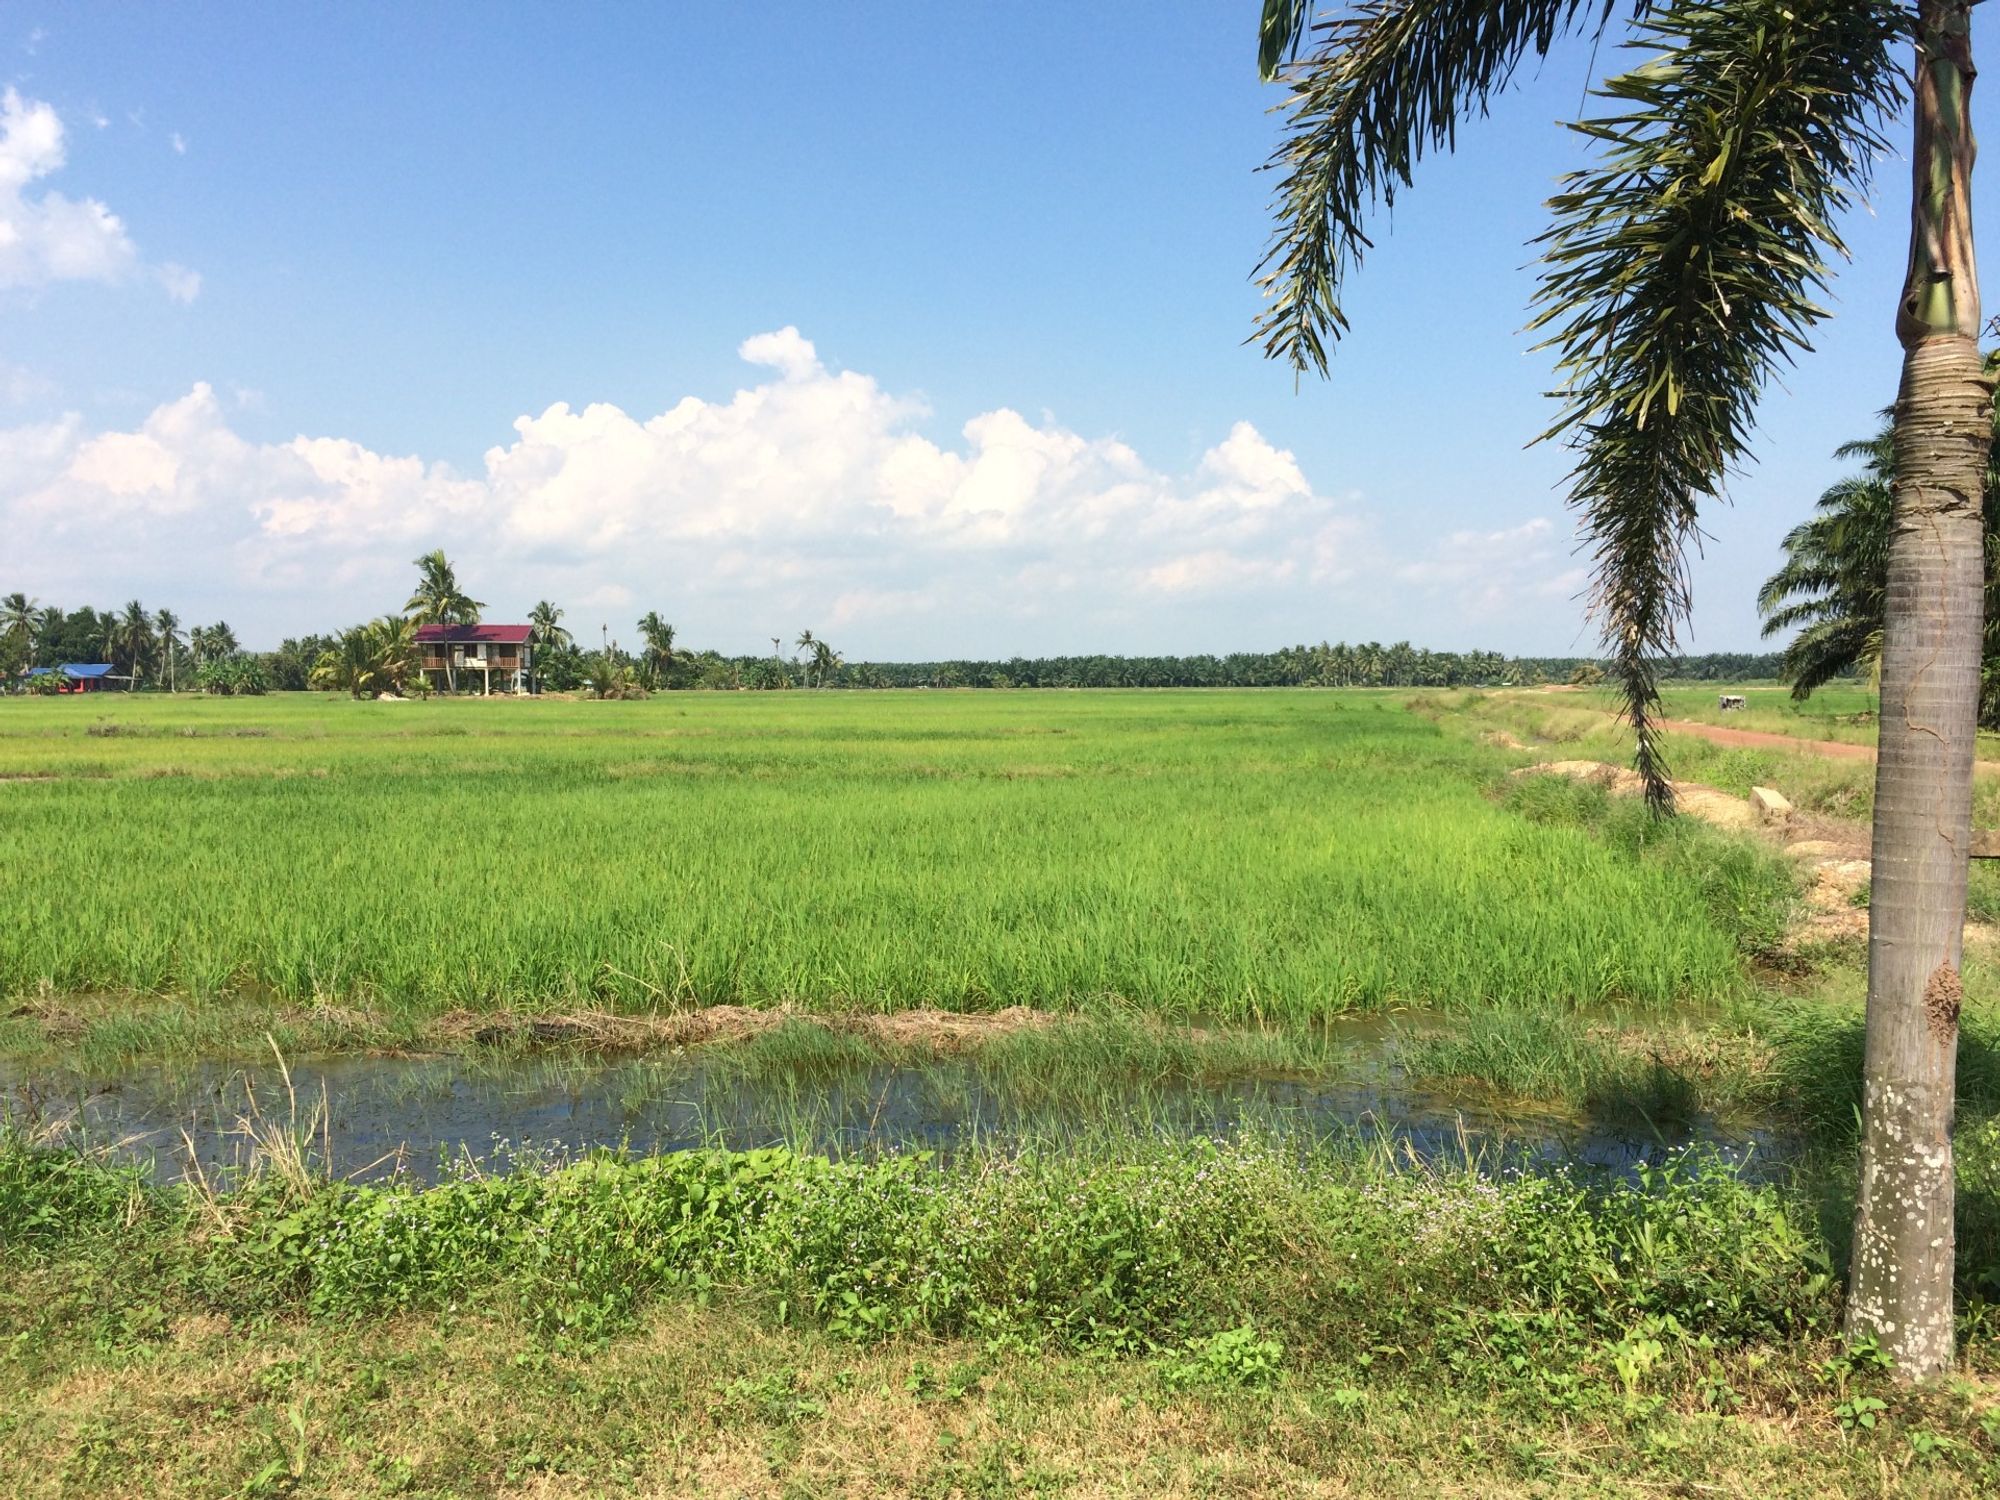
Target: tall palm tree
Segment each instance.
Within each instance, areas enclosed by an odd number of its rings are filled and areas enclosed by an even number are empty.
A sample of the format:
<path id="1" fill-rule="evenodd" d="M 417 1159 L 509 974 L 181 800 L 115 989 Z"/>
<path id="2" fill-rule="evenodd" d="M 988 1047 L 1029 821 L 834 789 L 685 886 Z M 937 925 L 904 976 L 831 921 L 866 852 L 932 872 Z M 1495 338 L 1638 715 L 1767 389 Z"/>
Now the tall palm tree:
<path id="1" fill-rule="evenodd" d="M 538 691 L 543 683 L 539 665 L 546 655 L 573 646 L 573 635 L 560 624 L 564 611 L 550 601 L 544 600 L 537 603 L 530 613 L 531 645 L 533 658 L 537 665 L 535 685 Z"/>
<path id="2" fill-rule="evenodd" d="M 418 624 L 467 625 L 478 623 L 484 604 L 469 597 L 458 584 L 453 566 L 440 548 L 414 559 L 420 575 L 418 584 L 403 611 Z M 447 656 L 447 685 L 455 694 L 457 677 Z"/>
<path id="3" fill-rule="evenodd" d="M 807 688 L 812 687 L 813 651 L 817 641 L 811 629 L 805 629 L 800 633 L 795 644 L 801 650 L 808 654 L 803 667 L 803 674 Z"/>
<path id="4" fill-rule="evenodd" d="M 114 659 L 122 658 L 134 687 L 138 684 L 154 643 L 151 616 L 137 599 L 131 601 L 117 617 L 113 628 L 112 641 Z"/>
<path id="5" fill-rule="evenodd" d="M 225 622 L 218 621 L 208 628 L 207 637 L 209 653 L 212 658 L 223 658 L 236 654 L 241 648 L 233 629 Z"/>
<path id="6" fill-rule="evenodd" d="M 1343 8 L 1305 40 L 1315 0 L 1264 0 L 1260 63 L 1290 85 L 1288 133 L 1278 151 L 1277 232 L 1258 276 L 1267 300 L 1256 329 L 1268 355 L 1320 373 L 1345 325 L 1341 284 L 1368 248 L 1367 210 L 1409 185 L 1423 152 L 1450 149 L 1460 123 L 1480 117 L 1524 61 L 1546 57 L 1565 35 L 1608 27 L 1619 9 L 1645 63 L 1603 85 L 1609 110 L 1581 127 L 1598 154 L 1553 197 L 1536 321 L 1555 352 L 1565 406 L 1550 431 L 1575 447 L 1570 498 L 1595 557 L 1594 604 L 1636 736 L 1636 764 L 1657 810 L 1673 803 L 1659 739 L 1656 663 L 1672 654 L 1690 600 L 1685 547 L 1732 468 L 1746 459 L 1757 398 L 1781 362 L 1806 349 L 1830 267 L 1844 252 L 1835 219 L 1890 148 L 1914 49 L 1912 239 L 1894 324 L 1903 349 L 1885 598 L 1863 1127 L 1847 1318 L 1851 1334 L 1875 1336 L 1910 1378 L 1943 1370 L 1953 1357 L 1953 1102 L 1984 580 L 1981 496 L 1992 432 L 1970 211 L 1971 0 L 1452 0 L 1371 0 Z M 1406 326 L 1430 332 L 1417 308 Z"/>
<path id="7" fill-rule="evenodd" d="M 211 654 L 211 648 L 208 627 L 196 625 L 189 629 L 187 640 L 189 654 L 192 665 L 198 669 L 207 662 Z"/>
<path id="8" fill-rule="evenodd" d="M 169 692 L 177 691 L 177 650 L 184 642 L 179 630 L 179 619 L 170 609 L 160 608 L 153 617 L 153 629 L 161 656 Z"/>
<path id="9" fill-rule="evenodd" d="M 0 635 L 17 638 L 24 644 L 32 642 L 37 633 L 40 621 L 40 613 L 37 602 L 20 592 L 14 592 L 0 599 Z"/>
<path id="10" fill-rule="evenodd" d="M 813 641 L 810 660 L 812 673 L 822 688 L 837 675 L 843 663 L 840 654 L 833 650 L 828 643 L 822 639 Z"/>
<path id="11" fill-rule="evenodd" d="M 17 592 L 0 599 L 0 693 L 14 690 L 18 685 L 18 674 L 34 662 L 38 613 L 35 603 L 24 594 Z"/>
<path id="12" fill-rule="evenodd" d="M 403 611 L 419 624 L 478 624 L 484 604 L 469 597 L 458 584 L 453 566 L 439 548 L 414 560 L 420 574 L 418 584 Z"/>
<path id="13" fill-rule="evenodd" d="M 1879 671 L 1886 588 L 1888 542 L 1893 498 L 1893 432 L 1886 426 L 1873 439 L 1845 444 L 1835 452 L 1838 459 L 1864 459 L 1863 471 L 1836 482 L 1819 496 L 1814 516 L 1792 529 L 1783 540 L 1784 563 L 1761 587 L 1757 599 L 1765 637 L 1803 626 L 1784 649 L 1784 674 L 1792 683 L 1792 697 L 1802 700 L 1829 681 L 1863 667 Z"/>
<path id="14" fill-rule="evenodd" d="M 539 650 L 558 650 L 574 644 L 572 634 L 559 623 L 565 611 L 545 600 L 538 603 L 530 613 L 531 643 Z"/>
<path id="15" fill-rule="evenodd" d="M 675 628 L 660 617 L 657 611 L 650 611 L 637 623 L 645 646 L 645 663 L 649 674 L 657 684 L 671 667 L 674 659 Z"/>

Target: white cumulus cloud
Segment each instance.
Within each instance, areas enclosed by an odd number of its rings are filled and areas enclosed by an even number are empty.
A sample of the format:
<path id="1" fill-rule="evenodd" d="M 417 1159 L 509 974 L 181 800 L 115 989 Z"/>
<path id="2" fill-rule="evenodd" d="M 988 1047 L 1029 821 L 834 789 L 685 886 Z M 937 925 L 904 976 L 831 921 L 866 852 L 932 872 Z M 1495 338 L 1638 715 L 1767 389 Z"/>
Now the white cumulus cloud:
<path id="1" fill-rule="evenodd" d="M 48 598 L 150 589 L 201 615 L 203 589 L 226 590 L 275 634 L 327 628 L 401 603 L 416 553 L 442 545 L 469 587 L 501 616 L 519 616 L 542 596 L 596 612 L 662 608 L 692 641 L 748 649 L 778 629 L 833 624 L 865 637 L 842 644 L 883 654 L 995 652 L 1093 645 L 1137 650 L 1165 611 L 1231 609 L 1255 641 L 1304 632 L 1325 615 L 1326 591 L 1374 567 L 1370 524 L 1351 501 L 1316 491 L 1291 453 L 1239 422 L 1183 473 L 1165 472 L 1115 436 L 1092 437 L 1003 407 L 973 416 L 950 442 L 926 436 L 926 407 L 860 373 L 830 368 L 795 328 L 748 338 L 738 351 L 760 376 L 724 399 L 689 396 L 651 417 L 602 403 L 523 414 L 472 472 L 331 435 L 254 443 L 233 428 L 231 405 L 203 383 L 127 431 L 90 431 L 78 417 L 0 432 L 0 526 L 44 572 L 30 582 Z"/>
<path id="2" fill-rule="evenodd" d="M 67 159 L 63 123 L 49 103 L 25 99 L 11 86 L 0 97 L 0 289 L 34 288 L 60 281 L 119 281 L 142 269 L 140 254 L 121 219 L 95 198 L 73 198 L 40 182 L 63 168 Z M 151 270 L 171 297 L 191 301 L 199 289 L 199 276 L 171 263 Z"/>

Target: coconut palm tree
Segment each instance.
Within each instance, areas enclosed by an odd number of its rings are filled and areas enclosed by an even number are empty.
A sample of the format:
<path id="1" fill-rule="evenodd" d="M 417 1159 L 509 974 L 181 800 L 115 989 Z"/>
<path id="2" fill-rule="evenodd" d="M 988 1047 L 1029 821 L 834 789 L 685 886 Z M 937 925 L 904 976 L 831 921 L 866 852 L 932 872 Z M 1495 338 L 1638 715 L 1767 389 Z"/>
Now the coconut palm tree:
<path id="1" fill-rule="evenodd" d="M 134 687 L 138 685 L 153 644 L 151 615 L 137 599 L 131 601 L 115 618 L 108 642 L 112 659 L 125 665 Z"/>
<path id="2" fill-rule="evenodd" d="M 657 611 L 649 611 L 637 624 L 645 644 L 645 667 L 648 675 L 657 686 L 674 663 L 675 628 L 660 617 Z"/>
<path id="3" fill-rule="evenodd" d="M 454 568 L 440 548 L 415 559 L 420 576 L 417 586 L 403 611 L 419 624 L 477 624 L 484 606 L 482 602 L 471 599 L 458 584 Z"/>
<path id="4" fill-rule="evenodd" d="M 218 621 L 207 629 L 207 637 L 209 656 L 213 659 L 223 658 L 236 654 L 241 648 L 233 629 L 225 622 Z"/>
<path id="5" fill-rule="evenodd" d="M 0 693 L 14 690 L 18 685 L 18 675 L 34 661 L 38 612 L 35 603 L 24 594 L 17 592 L 0 599 Z"/>
<path id="6" fill-rule="evenodd" d="M 453 566 L 441 549 L 436 549 L 414 560 L 420 575 L 418 584 L 403 610 L 416 624 L 469 625 L 478 623 L 484 604 L 467 596 L 458 583 Z M 456 669 L 448 657 L 446 666 L 447 684 L 451 691 L 456 692 Z"/>
<path id="7" fill-rule="evenodd" d="M 0 635 L 18 638 L 24 643 L 32 642 L 38 631 L 41 617 L 37 602 L 20 592 L 14 592 L 0 599 Z"/>
<path id="8" fill-rule="evenodd" d="M 811 671 L 820 686 L 824 687 L 837 675 L 843 663 L 840 655 L 822 639 L 813 641 L 811 652 Z"/>
<path id="9" fill-rule="evenodd" d="M 469 597 L 459 586 L 454 569 L 442 549 L 436 549 L 414 560 L 420 574 L 417 587 L 404 607 L 404 612 L 418 624 L 467 625 L 478 623 L 484 604 Z M 456 685 L 455 671 L 447 661 L 447 684 L 455 693 Z"/>
<path id="10" fill-rule="evenodd" d="M 177 691 L 177 650 L 184 642 L 179 630 L 179 619 L 170 609 L 162 608 L 155 612 L 152 624 L 161 657 L 169 692 Z"/>
<path id="11" fill-rule="evenodd" d="M 373 697 L 392 692 L 401 693 L 420 670 L 414 622 L 404 616 L 390 615 L 345 630 L 320 656 L 308 677 L 312 687 L 347 691 L 355 698 Z"/>
<path id="12" fill-rule="evenodd" d="M 319 656 L 309 673 L 309 685 L 316 689 L 346 691 L 356 699 L 374 695 L 372 654 L 366 626 L 356 626 L 342 632 Z"/>
<path id="13" fill-rule="evenodd" d="M 565 611 L 545 600 L 538 603 L 530 613 L 531 642 L 537 649 L 554 650 L 566 648 L 573 644 L 572 634 L 559 623 Z"/>
<path id="14" fill-rule="evenodd" d="M 530 613 L 531 644 L 534 660 L 538 663 L 551 654 L 571 648 L 574 643 L 572 634 L 559 623 L 565 612 L 550 601 L 544 600 L 537 603 Z M 538 669 L 535 674 L 539 691 L 541 674 Z"/>
<path id="15" fill-rule="evenodd" d="M 1408 186 L 1424 151 L 1446 150 L 1515 75 L 1569 34 L 1624 23 L 1644 62 L 1603 85 L 1606 110 L 1579 127 L 1596 154 L 1552 199 L 1536 319 L 1555 354 L 1564 407 L 1548 433 L 1575 447 L 1569 494 L 1595 562 L 1593 600 L 1636 740 L 1636 763 L 1656 810 L 1670 809 L 1673 792 L 1661 751 L 1655 664 L 1672 654 L 1690 600 L 1685 546 L 1748 448 L 1758 395 L 1783 361 L 1806 349 L 1830 267 L 1844 252 L 1836 221 L 1879 159 L 1904 154 L 1913 166 L 1910 255 L 1893 322 L 1903 350 L 1884 608 L 1863 1130 L 1847 1317 L 1851 1334 L 1876 1336 L 1906 1377 L 1940 1372 L 1953 1358 L 1954 1167 L 1950 1142 L 1985 575 L 1981 496 L 1992 432 L 1970 211 L 1971 0 L 1364 0 L 1309 29 L 1315 0 L 1264 0 L 1260 64 L 1290 86 L 1288 133 L 1277 152 L 1276 235 L 1258 276 L 1267 300 L 1256 329 L 1268 355 L 1322 374 L 1344 325 L 1342 282 L 1368 249 L 1367 210 Z M 1912 140 L 1898 153 L 1887 138 L 1913 76 Z M 1429 332 L 1424 309 L 1410 308 L 1406 327 Z"/>
<path id="16" fill-rule="evenodd" d="M 798 637 L 795 646 L 808 654 L 803 665 L 803 675 L 806 688 L 813 686 L 813 655 L 817 640 L 811 629 L 804 629 Z"/>

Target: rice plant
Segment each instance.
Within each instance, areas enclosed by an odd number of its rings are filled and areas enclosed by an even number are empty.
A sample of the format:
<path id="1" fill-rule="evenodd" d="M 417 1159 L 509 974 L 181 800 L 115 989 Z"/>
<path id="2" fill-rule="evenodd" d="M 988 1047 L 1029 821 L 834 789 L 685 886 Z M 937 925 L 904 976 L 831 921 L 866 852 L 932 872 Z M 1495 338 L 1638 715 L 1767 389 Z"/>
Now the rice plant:
<path id="1" fill-rule="evenodd" d="M 1313 1022 L 1354 1009 L 1567 1009 L 1615 1000 L 1654 1010 L 1737 994 L 1745 930 L 1767 927 L 1776 893 L 1721 847 L 1523 815 L 1486 795 L 1512 761 L 1375 694 L 1210 691 L 1197 693 L 677 694 L 633 704 L 540 701 L 377 704 L 301 695 L 249 700 L 0 702 L 0 993 L 100 1003 L 92 1025 L 157 1014 L 165 998 L 196 1013 L 166 1026 L 200 1049 L 219 1035 L 394 1039 L 447 1010 L 655 1010 L 727 1003 L 827 1011 L 1118 1007 L 1181 1020 Z"/>

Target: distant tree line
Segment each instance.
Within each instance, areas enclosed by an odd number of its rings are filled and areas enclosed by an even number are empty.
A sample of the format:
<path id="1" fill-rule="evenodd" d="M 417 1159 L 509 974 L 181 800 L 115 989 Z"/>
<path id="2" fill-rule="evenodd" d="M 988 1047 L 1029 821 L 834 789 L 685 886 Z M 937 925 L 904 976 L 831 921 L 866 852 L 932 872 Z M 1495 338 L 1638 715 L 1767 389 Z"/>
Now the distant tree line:
<path id="1" fill-rule="evenodd" d="M 1407 642 L 1299 645 L 1268 652 L 1190 655 L 1088 655 L 904 662 L 852 662 L 808 628 L 794 638 L 774 637 L 769 655 L 730 655 L 680 644 L 675 627 L 652 610 L 637 622 L 637 650 L 607 638 L 586 651 L 562 624 L 564 610 L 544 600 L 529 613 L 536 689 L 609 698 L 637 697 L 653 691 L 932 688 L 1440 687 L 1517 686 L 1602 680 L 1604 662 L 1589 657 L 1512 657 L 1490 651 L 1432 651 Z M 138 687 L 248 693 L 326 689 L 365 697 L 425 690 L 413 632 L 419 623 L 476 623 L 484 606 L 464 593 L 442 552 L 418 558 L 419 586 L 403 609 L 333 634 L 287 638 L 273 652 L 245 653 L 226 622 L 185 630 L 171 610 L 146 611 L 136 600 L 121 610 L 63 610 L 14 594 L 0 600 L 0 676 L 16 681 L 23 667 L 106 660 Z M 1685 681 L 1738 681 L 1789 676 L 1784 653 L 1712 653 L 1661 663 L 1661 676 Z"/>
<path id="2" fill-rule="evenodd" d="M 859 662 L 842 668 L 833 686 L 850 687 L 1406 687 L 1523 686 L 1569 682 L 1603 670 L 1602 659 L 1581 657 L 1512 657 L 1486 651 L 1433 651 L 1402 642 L 1387 644 L 1293 646 L 1276 651 L 1184 656 L 1125 656 L 1101 655 L 898 663 Z M 1661 676 L 1682 681 L 1738 681 L 1777 677 L 1781 659 L 1778 653 L 1714 653 L 1662 663 Z"/>

